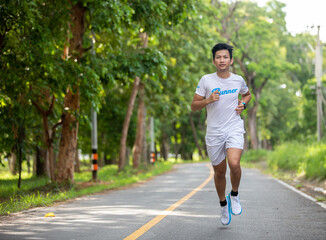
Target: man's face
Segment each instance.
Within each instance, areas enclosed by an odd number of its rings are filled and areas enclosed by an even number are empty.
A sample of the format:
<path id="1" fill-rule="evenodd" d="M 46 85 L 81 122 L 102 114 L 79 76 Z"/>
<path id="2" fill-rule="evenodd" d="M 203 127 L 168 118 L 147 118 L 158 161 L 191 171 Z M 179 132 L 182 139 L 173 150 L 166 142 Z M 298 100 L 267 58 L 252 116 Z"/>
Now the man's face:
<path id="1" fill-rule="evenodd" d="M 220 50 L 215 53 L 215 58 L 213 59 L 213 63 L 216 67 L 218 72 L 225 72 L 229 71 L 229 66 L 233 63 L 233 59 L 230 59 L 230 55 L 228 50 Z"/>

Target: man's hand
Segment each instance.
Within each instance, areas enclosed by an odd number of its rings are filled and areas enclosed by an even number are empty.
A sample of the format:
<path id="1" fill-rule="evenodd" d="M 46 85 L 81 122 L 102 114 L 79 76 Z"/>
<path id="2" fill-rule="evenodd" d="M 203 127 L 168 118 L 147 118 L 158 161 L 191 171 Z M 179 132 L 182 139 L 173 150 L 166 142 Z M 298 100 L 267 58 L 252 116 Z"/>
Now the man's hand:
<path id="1" fill-rule="evenodd" d="M 208 99 L 209 103 L 216 102 L 214 101 L 219 101 L 220 97 L 220 92 L 217 90 L 213 92 Z"/>
<path id="2" fill-rule="evenodd" d="M 237 114 L 241 114 L 244 109 L 244 105 L 241 103 L 243 102 L 238 99 L 238 105 L 236 109 L 235 109 L 237 113 Z"/>

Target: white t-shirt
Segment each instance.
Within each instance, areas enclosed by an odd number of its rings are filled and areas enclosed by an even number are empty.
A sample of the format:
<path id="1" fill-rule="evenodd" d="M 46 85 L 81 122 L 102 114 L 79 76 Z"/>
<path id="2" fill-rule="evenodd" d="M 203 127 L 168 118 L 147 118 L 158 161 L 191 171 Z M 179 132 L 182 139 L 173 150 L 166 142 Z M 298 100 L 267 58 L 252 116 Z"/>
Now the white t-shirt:
<path id="1" fill-rule="evenodd" d="M 218 89 L 220 93 L 220 97 L 219 101 L 216 101 L 207 105 L 206 107 L 207 111 L 207 135 L 221 135 L 219 134 L 228 133 L 232 129 L 239 126 L 243 128 L 243 122 L 239 114 L 235 110 L 238 105 L 238 98 L 239 94 L 244 94 L 248 92 L 248 88 L 244 80 L 241 76 L 231 73 L 229 78 L 225 79 L 218 77 L 217 72 L 205 75 L 201 79 L 196 89 L 195 93 L 205 98 L 209 98 L 212 93 Z"/>

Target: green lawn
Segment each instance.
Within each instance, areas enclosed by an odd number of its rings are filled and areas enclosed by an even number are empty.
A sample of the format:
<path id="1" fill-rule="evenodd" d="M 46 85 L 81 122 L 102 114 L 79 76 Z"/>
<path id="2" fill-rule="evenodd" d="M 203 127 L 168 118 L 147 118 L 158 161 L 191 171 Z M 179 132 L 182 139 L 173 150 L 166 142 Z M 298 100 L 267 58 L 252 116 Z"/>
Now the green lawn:
<path id="1" fill-rule="evenodd" d="M 98 172 L 98 182 L 96 183 L 92 182 L 92 171 L 84 171 L 80 173 L 75 173 L 75 184 L 68 187 L 66 187 L 51 183 L 46 177 L 35 177 L 31 174 L 27 174 L 26 166 L 23 166 L 23 169 L 21 189 L 17 189 L 18 175 L 12 176 L 9 172 L 8 168 L 4 167 L 0 167 L 0 215 L 4 215 L 34 207 L 44 206 L 48 206 L 58 201 L 62 201 L 84 195 L 87 195 L 98 192 L 132 184 L 140 181 L 145 180 L 170 170 L 172 169 L 173 163 L 169 161 L 167 162 L 163 162 L 157 161 L 152 167 L 152 165 L 135 170 L 130 167 L 126 167 L 123 171 L 119 172 L 116 165 L 110 165 L 102 167 Z"/>

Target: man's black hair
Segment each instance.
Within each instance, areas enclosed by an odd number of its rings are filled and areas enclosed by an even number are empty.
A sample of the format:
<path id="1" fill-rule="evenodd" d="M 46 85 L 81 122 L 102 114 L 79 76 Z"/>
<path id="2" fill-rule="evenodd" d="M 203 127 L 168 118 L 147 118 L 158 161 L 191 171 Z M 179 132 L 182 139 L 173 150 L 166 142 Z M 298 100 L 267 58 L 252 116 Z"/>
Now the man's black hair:
<path id="1" fill-rule="evenodd" d="M 230 55 L 230 59 L 232 59 L 232 56 L 233 46 L 229 45 L 225 43 L 219 43 L 215 45 L 212 49 L 212 56 L 214 61 L 215 57 L 215 53 L 220 50 L 228 50 L 228 51 Z"/>

